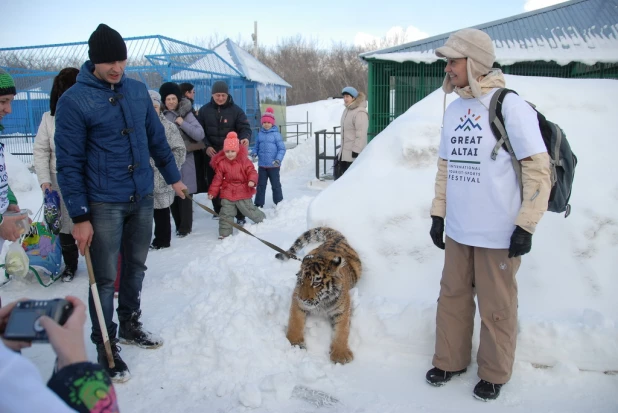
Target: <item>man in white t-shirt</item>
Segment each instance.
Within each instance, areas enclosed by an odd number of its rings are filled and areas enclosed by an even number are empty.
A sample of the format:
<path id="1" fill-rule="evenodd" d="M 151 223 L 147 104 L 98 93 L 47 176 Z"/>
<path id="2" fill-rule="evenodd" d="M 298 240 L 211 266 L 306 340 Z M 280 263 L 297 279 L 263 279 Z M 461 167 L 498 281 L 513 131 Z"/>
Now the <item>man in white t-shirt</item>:
<path id="1" fill-rule="evenodd" d="M 431 385 L 442 386 L 454 376 L 465 373 L 470 365 L 476 293 L 482 322 L 477 358 L 480 381 L 474 389 L 474 396 L 482 400 L 498 398 L 501 387 L 511 378 L 517 335 L 517 283 L 515 278 L 523 254 L 530 252 L 532 235 L 547 206 L 550 190 L 550 163 L 538 124 L 536 112 L 520 97 L 511 93 L 505 97 L 502 109 L 505 126 L 516 156 L 522 166 L 523 194 L 520 189 L 510 155 L 502 148 L 494 161 L 490 156 L 497 142 L 488 123 L 490 100 L 497 89 L 506 86 L 501 70 L 491 68 L 495 59 L 492 40 L 486 33 L 475 29 L 464 29 L 451 35 L 444 45 L 436 50 L 436 55 L 447 59 L 443 89 L 447 93 L 455 92 L 461 97 L 450 104 L 444 114 L 434 198 L 431 209 L 432 225 L 430 234 L 435 245 L 446 251 L 436 321 L 436 343 L 432 369 L 427 372 L 426 379 Z M 443 241 L 446 217 L 446 242 Z"/>

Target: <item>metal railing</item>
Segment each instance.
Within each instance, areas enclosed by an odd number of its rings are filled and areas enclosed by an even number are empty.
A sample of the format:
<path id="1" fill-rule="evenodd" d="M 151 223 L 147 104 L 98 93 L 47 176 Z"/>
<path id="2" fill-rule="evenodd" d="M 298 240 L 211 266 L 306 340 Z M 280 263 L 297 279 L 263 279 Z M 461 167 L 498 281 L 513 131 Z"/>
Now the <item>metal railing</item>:
<path id="1" fill-rule="evenodd" d="M 20 135 L 12 134 L 10 135 L 0 135 L 0 143 L 4 144 L 5 149 L 5 153 L 10 153 L 15 156 L 16 156 L 23 162 L 28 165 L 33 164 L 33 148 L 35 135 Z"/>
<path id="2" fill-rule="evenodd" d="M 10 153 L 16 156 L 26 164 L 32 164 L 33 160 L 33 148 L 35 135 L 29 134 L 11 134 L 9 135 L 0 135 L 0 143 L 5 144 L 5 152 Z M 303 137 L 306 139 L 312 135 L 312 124 L 309 119 L 307 112 L 307 122 L 290 122 L 280 126 L 280 130 L 284 126 L 288 132 L 286 135 L 286 140 L 292 139 L 296 139 L 296 144 L 299 145 L 299 139 Z M 251 127 L 252 131 L 258 132 L 261 127 Z M 254 146 L 253 136 L 250 143 L 250 149 Z M 296 130 L 289 132 L 293 127 Z"/>
<path id="3" fill-rule="evenodd" d="M 299 145 L 299 138 L 303 137 L 307 139 L 313 135 L 312 130 L 312 122 L 309 121 L 309 114 L 307 111 L 306 116 L 306 122 L 288 122 L 284 125 L 286 129 L 286 140 L 292 139 L 296 138 L 296 144 Z"/>
<path id="4" fill-rule="evenodd" d="M 315 132 L 316 162 L 316 179 L 321 180 L 333 179 L 333 174 L 327 174 L 327 163 L 334 162 L 336 158 L 337 150 L 341 147 L 337 143 L 337 138 L 342 133 L 337 130 L 341 127 L 336 125 L 331 133 L 325 129 Z M 329 139 L 333 137 L 333 154 L 331 155 L 327 154 L 327 139 Z M 322 166 L 323 174 L 320 176 L 320 161 L 322 161 Z M 320 152 L 321 147 L 324 149 L 323 152 Z M 320 144 L 320 139 L 322 139 L 322 144 Z"/>

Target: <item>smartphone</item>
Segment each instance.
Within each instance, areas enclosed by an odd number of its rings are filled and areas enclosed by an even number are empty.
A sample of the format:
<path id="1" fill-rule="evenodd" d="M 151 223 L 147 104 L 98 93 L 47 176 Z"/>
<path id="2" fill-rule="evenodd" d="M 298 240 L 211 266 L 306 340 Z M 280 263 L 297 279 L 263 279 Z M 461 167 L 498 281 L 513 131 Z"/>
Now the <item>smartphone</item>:
<path id="1" fill-rule="evenodd" d="M 73 309 L 73 305 L 65 299 L 54 299 L 50 300 L 31 300 L 18 302 L 14 309 L 11 312 L 3 337 L 4 339 L 11 340 L 47 343 L 49 340 L 46 332 L 40 324 L 39 320 L 41 316 L 45 315 L 55 320 L 58 324 L 63 325 L 71 314 Z"/>

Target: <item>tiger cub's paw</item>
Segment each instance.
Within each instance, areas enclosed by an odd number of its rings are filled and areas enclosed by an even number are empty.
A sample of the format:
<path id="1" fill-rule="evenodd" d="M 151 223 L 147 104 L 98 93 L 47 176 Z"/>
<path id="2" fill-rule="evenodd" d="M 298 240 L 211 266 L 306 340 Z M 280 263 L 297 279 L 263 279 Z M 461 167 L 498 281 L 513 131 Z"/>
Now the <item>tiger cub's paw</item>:
<path id="1" fill-rule="evenodd" d="M 287 335 L 287 338 L 290 343 L 292 346 L 296 346 L 302 349 L 306 349 L 306 346 L 304 341 L 304 337 L 300 336 L 301 337 L 290 336 L 292 335 Z"/>
<path id="2" fill-rule="evenodd" d="M 274 257 L 282 261 L 286 261 L 290 258 L 285 254 L 281 253 L 277 253 Z"/>
<path id="3" fill-rule="evenodd" d="M 339 348 L 335 347 L 331 349 L 330 357 L 332 362 L 335 363 L 345 364 L 350 362 L 354 359 L 353 352 L 349 348 L 345 347 Z"/>

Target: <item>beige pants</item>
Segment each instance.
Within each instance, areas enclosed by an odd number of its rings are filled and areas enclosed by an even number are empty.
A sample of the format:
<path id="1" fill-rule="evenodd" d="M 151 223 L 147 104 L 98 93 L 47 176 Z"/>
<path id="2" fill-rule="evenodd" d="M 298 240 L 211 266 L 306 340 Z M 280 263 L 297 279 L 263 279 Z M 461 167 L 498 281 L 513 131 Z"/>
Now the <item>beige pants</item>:
<path id="1" fill-rule="evenodd" d="M 432 362 L 434 366 L 446 371 L 455 371 L 464 369 L 470 364 L 475 308 L 474 296 L 476 291 L 481 319 L 480 343 L 477 356 L 479 378 L 495 384 L 504 384 L 511 378 L 517 335 L 517 289 L 516 274 L 521 262 L 521 257 L 508 258 L 508 249 L 491 249 L 462 245 L 446 236 L 445 263 L 442 275 L 436 320 L 436 336 L 435 353 Z"/>

